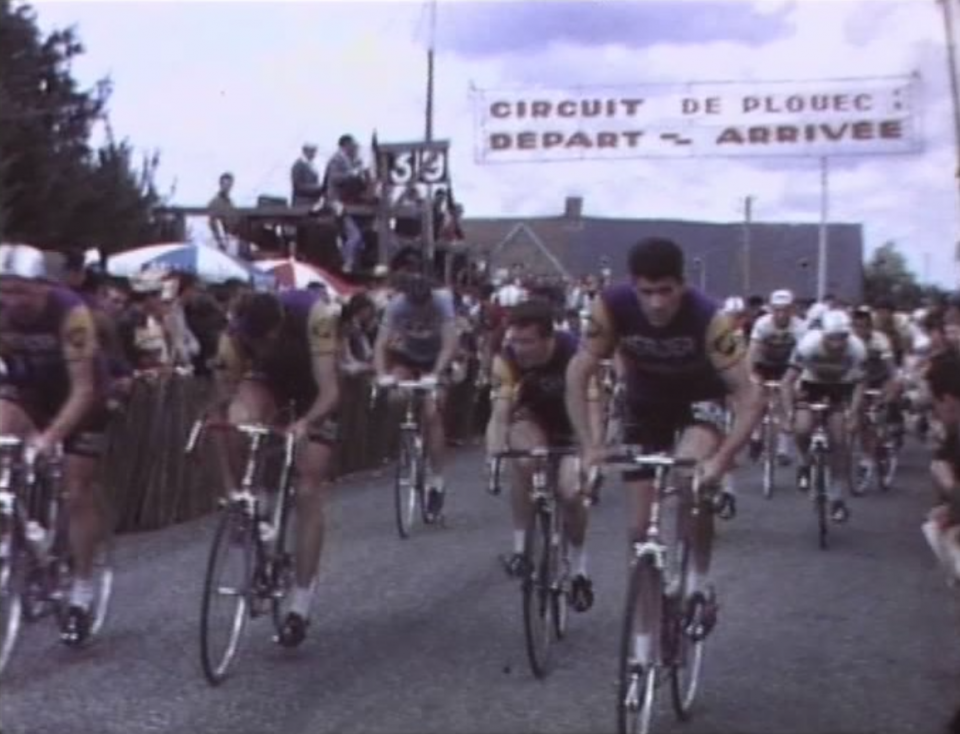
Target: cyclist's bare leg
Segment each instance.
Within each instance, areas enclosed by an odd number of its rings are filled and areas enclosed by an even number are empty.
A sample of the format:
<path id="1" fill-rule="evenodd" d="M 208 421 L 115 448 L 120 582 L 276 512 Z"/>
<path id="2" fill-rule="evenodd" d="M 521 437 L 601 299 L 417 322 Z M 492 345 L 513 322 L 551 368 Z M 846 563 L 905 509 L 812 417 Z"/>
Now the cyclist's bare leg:
<path id="1" fill-rule="evenodd" d="M 841 478 L 847 476 L 850 462 L 850 452 L 847 438 L 845 412 L 839 409 L 831 412 L 828 419 L 828 429 L 830 437 L 831 449 L 829 458 L 831 474 L 831 480 L 827 489 L 828 498 L 832 500 L 839 500 L 843 498 L 843 488 L 846 484 Z"/>
<path id="2" fill-rule="evenodd" d="M 295 576 L 297 585 L 303 587 L 310 586 L 317 573 L 322 553 L 324 538 L 325 501 L 329 482 L 332 448 L 329 444 L 306 440 L 298 449 L 297 457 L 296 536 Z"/>
<path id="3" fill-rule="evenodd" d="M 37 433 L 37 428 L 29 416 L 17 402 L 0 399 L 0 435 L 6 435 L 18 437 L 24 440 L 28 440 Z"/>
<path id="4" fill-rule="evenodd" d="M 534 459 L 519 459 L 511 461 L 514 479 L 511 483 L 511 506 L 513 526 L 513 550 L 515 554 L 523 552 L 526 528 L 532 511 L 530 496 L 532 485 L 532 477 L 535 466 Z M 518 420 L 510 424 L 507 436 L 507 445 L 513 450 L 529 450 L 546 446 L 546 440 L 542 430 L 532 422 L 525 420 Z"/>
<path id="5" fill-rule="evenodd" d="M 692 530 L 692 559 L 693 565 L 689 591 L 701 591 L 710 568 L 714 533 L 714 522 L 713 513 L 709 508 L 705 508 L 695 518 Z M 678 442 L 675 454 L 678 458 L 691 459 L 699 462 L 705 460 L 715 453 L 721 442 L 721 436 L 717 428 L 701 424 L 690 426 L 684 430 Z M 679 523 L 683 523 L 687 513 L 683 512 L 677 514 Z"/>
<path id="6" fill-rule="evenodd" d="M 427 446 L 430 462 L 430 468 L 434 476 L 438 478 L 443 476 L 446 448 L 446 439 L 444 422 L 443 397 L 439 390 L 435 399 L 424 400 L 424 419 L 427 431 Z"/>
<path id="7" fill-rule="evenodd" d="M 64 478 L 65 504 L 69 525 L 69 540 L 75 564 L 75 574 L 78 579 L 90 579 L 93 572 L 93 564 L 96 552 L 106 535 L 107 525 L 98 482 L 99 458 L 70 454 L 64 458 Z"/>
<path id="8" fill-rule="evenodd" d="M 582 548 L 584 544 L 588 519 L 588 511 L 584 504 L 581 493 L 580 468 L 578 460 L 574 457 L 564 457 L 560 465 L 559 484 L 558 488 L 563 504 L 563 516 L 565 533 L 571 545 L 577 548 Z"/>
<path id="9" fill-rule="evenodd" d="M 275 420 L 278 412 L 276 402 L 273 396 L 265 386 L 252 380 L 245 380 L 240 383 L 227 409 L 226 421 L 234 425 L 242 424 L 271 423 Z M 246 458 L 243 451 L 243 438 L 238 435 L 227 435 L 219 432 L 213 436 L 215 449 L 227 492 L 239 488 Z"/>
<path id="10" fill-rule="evenodd" d="M 798 409 L 795 411 L 794 424 L 794 430 L 796 443 L 800 458 L 801 465 L 805 466 L 809 466 L 809 452 L 813 428 L 813 417 L 811 411 L 804 409 Z"/>

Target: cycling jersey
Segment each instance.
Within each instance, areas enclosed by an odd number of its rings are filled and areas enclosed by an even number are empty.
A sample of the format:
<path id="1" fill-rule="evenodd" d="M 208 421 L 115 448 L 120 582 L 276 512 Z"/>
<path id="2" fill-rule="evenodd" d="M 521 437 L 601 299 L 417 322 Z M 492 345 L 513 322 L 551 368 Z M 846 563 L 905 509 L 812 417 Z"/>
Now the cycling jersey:
<path id="1" fill-rule="evenodd" d="M 868 387 L 873 388 L 882 387 L 894 373 L 895 367 L 894 355 L 888 338 L 878 331 L 872 331 L 869 339 L 864 344 L 866 351 L 863 367 L 864 378 Z"/>
<path id="2" fill-rule="evenodd" d="M 721 402 L 728 392 L 720 373 L 740 362 L 746 356 L 746 341 L 740 325 L 730 316 L 721 312 L 718 305 L 696 290 L 687 289 L 683 295 L 679 309 L 670 323 L 662 327 L 652 325 L 643 312 L 636 292 L 630 284 L 608 287 L 594 303 L 586 335 L 586 348 L 597 357 L 608 360 L 617 350 L 622 358 L 625 395 L 623 430 L 625 442 L 640 445 L 648 452 L 671 451 L 677 433 L 694 424 L 709 424 L 722 432 L 724 422 Z M 651 469 L 623 472 L 625 481 L 648 479 L 654 475 Z"/>
<path id="3" fill-rule="evenodd" d="M 221 338 L 217 360 L 218 367 L 236 380 L 251 378 L 262 382 L 270 389 L 281 409 L 292 402 L 297 419 L 302 417 L 314 403 L 322 386 L 318 386 L 314 373 L 314 361 L 316 357 L 335 355 L 338 349 L 338 310 L 320 294 L 309 290 L 292 290 L 278 294 L 283 313 L 282 332 L 267 355 L 256 357 L 244 345 L 243 325 L 234 318 Z M 316 440 L 332 440 L 335 433 L 335 425 L 328 421 L 310 437 Z"/>
<path id="4" fill-rule="evenodd" d="M 831 353 L 825 349 L 823 332 L 815 329 L 804 336 L 795 349 L 791 361 L 791 366 L 801 372 L 801 380 L 808 383 L 841 384 L 852 385 L 862 378 L 863 365 L 866 358 L 866 352 L 863 342 L 853 334 L 849 335 L 843 349 L 836 353 Z"/>
<path id="5" fill-rule="evenodd" d="M 530 418 L 546 433 L 549 445 L 554 446 L 573 444 L 574 431 L 567 413 L 565 399 L 566 370 L 578 347 L 577 339 L 569 332 L 559 331 L 554 334 L 554 349 L 548 361 L 541 365 L 526 367 L 520 365 L 511 346 L 507 345 L 495 359 L 492 368 L 492 386 L 495 397 L 512 400 L 514 419 Z"/>
<path id="6" fill-rule="evenodd" d="M 102 401 L 108 387 L 107 363 L 98 346 L 96 325 L 90 310 L 77 294 L 65 287 L 50 287 L 44 312 L 32 324 L 21 324 L 12 320 L 7 309 L 0 310 L 0 354 L 6 366 L 6 374 L 0 377 L 0 397 L 16 402 L 27 413 L 38 429 L 43 430 L 55 419 L 69 398 L 71 390 L 70 364 L 86 360 L 94 360 L 94 375 L 99 403 L 64 442 L 65 452 L 95 455 L 101 452 L 106 422 Z"/>
<path id="7" fill-rule="evenodd" d="M 772 315 L 768 314 L 758 319 L 754 325 L 750 338 L 752 343 L 755 356 L 754 366 L 773 367 L 785 367 L 789 365 L 790 359 L 793 351 L 805 332 L 804 322 L 800 318 L 793 316 L 787 326 L 782 328 L 777 325 Z"/>
<path id="8" fill-rule="evenodd" d="M 623 357 L 627 397 L 630 401 L 648 404 L 690 404 L 700 401 L 721 399 L 728 393 L 720 375 L 722 371 L 739 362 L 745 355 L 745 340 L 734 319 L 722 313 L 716 304 L 698 291 L 689 288 L 684 294 L 678 312 L 670 323 L 662 327 L 653 326 L 643 313 L 636 293 L 630 284 L 609 287 L 593 305 L 588 333 L 588 346 L 600 359 L 610 358 L 616 348 Z"/>
<path id="9" fill-rule="evenodd" d="M 431 370 L 439 357 L 442 346 L 442 335 L 444 327 L 455 320 L 455 312 L 452 295 L 447 291 L 434 291 L 430 300 L 422 305 L 413 305 L 405 295 L 399 294 L 390 301 L 384 312 L 382 327 L 389 330 L 392 335 L 388 348 L 391 353 L 410 365 L 423 370 Z"/>

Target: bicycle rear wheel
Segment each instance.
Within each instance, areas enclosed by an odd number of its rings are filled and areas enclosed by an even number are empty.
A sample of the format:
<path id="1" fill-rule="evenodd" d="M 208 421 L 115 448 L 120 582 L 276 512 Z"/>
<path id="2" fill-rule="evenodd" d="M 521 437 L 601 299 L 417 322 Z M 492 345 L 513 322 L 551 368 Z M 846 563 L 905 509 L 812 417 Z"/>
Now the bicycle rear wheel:
<path id="1" fill-rule="evenodd" d="M 4 671 L 11 657 L 18 638 L 22 617 L 22 573 L 21 562 L 23 558 L 14 534 L 11 529 L 0 534 L 0 675 Z"/>
<path id="2" fill-rule="evenodd" d="M 628 587 L 620 641 L 617 714 L 617 726 L 619 734 L 648 734 L 651 727 L 653 708 L 655 702 L 657 669 L 654 663 L 659 657 L 659 640 L 656 632 L 651 632 L 652 646 L 650 660 L 643 666 L 636 660 L 635 643 L 638 627 L 637 618 L 640 595 L 646 589 L 655 589 L 657 601 L 653 619 L 644 619 L 649 630 L 658 631 L 662 629 L 662 582 L 661 573 L 647 557 L 634 562 Z"/>
<path id="3" fill-rule="evenodd" d="M 409 536 L 418 508 L 418 504 L 423 505 L 422 488 L 422 480 L 423 468 L 420 464 L 415 437 L 411 432 L 404 430 L 402 433 L 395 480 L 395 516 L 398 532 L 402 540 Z"/>
<path id="4" fill-rule="evenodd" d="M 551 554 L 551 612 L 555 639 L 561 640 L 565 637 L 568 623 L 568 596 L 570 572 L 569 557 L 569 547 L 562 529 L 562 524 L 558 523 L 560 535 L 559 542 L 553 544 L 553 550 Z"/>
<path id="5" fill-rule="evenodd" d="M 212 544 L 206 573 L 201 610 L 200 639 L 201 660 L 205 676 L 211 685 L 217 685 L 223 681 L 236 658 L 249 616 L 251 591 L 254 568 L 255 541 L 253 535 L 257 528 L 240 511 L 229 508 L 222 515 Z M 226 580 L 221 577 L 225 570 L 232 563 L 234 567 Z M 223 601 L 222 609 L 217 603 Z"/>
<path id="6" fill-rule="evenodd" d="M 763 465 L 762 474 L 763 494 L 766 499 L 772 498 L 774 487 L 775 478 L 776 456 L 775 425 L 769 418 L 764 424 L 763 433 Z"/>
<path id="7" fill-rule="evenodd" d="M 554 633 L 552 618 L 553 606 L 552 576 L 551 517 L 549 511 L 536 507 L 527 526 L 524 556 L 529 570 L 522 583 L 524 629 L 528 660 L 535 678 L 544 678 L 548 671 L 551 640 Z"/>

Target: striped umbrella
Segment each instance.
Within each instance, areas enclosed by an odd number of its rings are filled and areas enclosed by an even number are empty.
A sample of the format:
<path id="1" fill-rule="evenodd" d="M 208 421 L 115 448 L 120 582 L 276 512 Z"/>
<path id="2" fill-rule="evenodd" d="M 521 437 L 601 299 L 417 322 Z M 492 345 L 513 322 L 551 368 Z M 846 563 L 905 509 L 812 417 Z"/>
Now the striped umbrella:
<path id="1" fill-rule="evenodd" d="M 305 288 L 314 283 L 321 283 L 330 294 L 342 298 L 346 298 L 362 289 L 357 286 L 352 285 L 321 267 L 293 259 L 269 259 L 253 262 L 255 267 L 273 276 L 279 288 Z"/>
<path id="2" fill-rule="evenodd" d="M 113 275 L 129 277 L 147 270 L 164 270 L 189 272 L 208 282 L 221 282 L 235 278 L 262 288 L 273 285 L 273 277 L 242 260 L 213 247 L 188 243 L 170 243 L 146 246 L 111 256 L 107 262 L 107 271 Z"/>

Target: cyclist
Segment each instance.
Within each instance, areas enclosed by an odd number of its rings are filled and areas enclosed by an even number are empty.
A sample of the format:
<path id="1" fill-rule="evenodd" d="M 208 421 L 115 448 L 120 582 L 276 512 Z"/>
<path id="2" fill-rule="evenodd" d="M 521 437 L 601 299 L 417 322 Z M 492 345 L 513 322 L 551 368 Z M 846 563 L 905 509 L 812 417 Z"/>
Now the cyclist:
<path id="1" fill-rule="evenodd" d="M 926 375 L 935 410 L 944 427 L 944 434 L 931 464 L 931 473 L 937 495 L 937 505 L 930 513 L 924 529 L 937 557 L 955 580 L 960 582 L 960 355 L 952 352 L 947 352 L 934 358 Z"/>
<path id="2" fill-rule="evenodd" d="M 893 350 L 889 340 L 883 333 L 873 327 L 872 315 L 869 308 L 861 306 L 854 311 L 852 320 L 853 332 L 864 344 L 866 355 L 863 366 L 865 389 L 881 391 L 881 402 L 891 427 L 902 426 L 902 413 L 899 406 L 900 388 Z M 874 458 L 876 435 L 863 424 L 860 437 L 862 450 L 856 483 L 861 487 L 868 481 L 874 469 Z"/>
<path id="3" fill-rule="evenodd" d="M 514 307 L 508 318 L 507 343 L 494 361 L 492 375 L 493 408 L 486 435 L 487 451 L 492 455 L 507 449 L 526 450 L 542 447 L 561 448 L 575 445 L 575 439 L 564 401 L 567 367 L 577 350 L 577 340 L 570 332 L 555 330 L 553 320 L 555 308 L 548 302 L 537 299 L 524 302 Z M 587 611 L 593 604 L 593 590 L 587 567 L 587 556 L 584 546 L 587 523 L 587 512 L 580 498 L 579 468 L 575 456 L 562 458 L 558 480 L 558 484 L 566 532 L 571 544 L 571 563 L 574 576 L 571 588 L 571 602 L 576 611 Z M 513 552 L 503 560 L 509 575 L 522 578 L 531 570 L 525 567 L 525 532 L 532 509 L 530 498 L 533 464 L 524 460 L 516 464 L 516 480 L 512 484 Z"/>
<path id="4" fill-rule="evenodd" d="M 44 257 L 40 251 L 24 245 L 0 245 L 0 357 L 7 368 L 0 379 L 0 434 L 16 436 L 29 441 L 39 455 L 49 455 L 59 443 L 64 449 L 64 483 L 74 577 L 60 633 L 66 642 L 81 642 L 89 636 L 95 587 L 92 577 L 95 555 L 110 530 L 97 483 L 99 460 L 105 447 L 105 433 L 109 418 L 105 398 L 109 388 L 106 358 L 97 340 L 97 330 L 90 310 L 76 293 L 47 279 Z"/>
<path id="5" fill-rule="evenodd" d="M 426 378 L 438 379 L 445 375 L 459 349 L 459 337 L 452 294 L 447 290 L 436 288 L 423 272 L 423 264 L 417 252 L 400 253 L 393 263 L 398 292 L 386 307 L 374 349 L 374 367 L 379 385 L 388 386 L 396 381 Z M 425 401 L 425 421 L 428 433 L 429 473 L 427 480 L 427 512 L 436 517 L 443 507 L 445 488 L 443 475 L 445 451 L 443 397 L 441 392 L 436 398 Z"/>
<path id="6" fill-rule="evenodd" d="M 805 327 L 802 319 L 795 315 L 793 293 L 789 290 L 784 289 L 775 291 L 770 295 L 769 302 L 770 312 L 756 320 L 751 334 L 749 352 L 753 373 L 760 382 L 780 381 L 787 371 L 793 351 L 805 332 Z M 781 430 L 777 438 L 777 454 L 779 462 L 784 465 L 789 462 L 789 441 L 787 432 Z M 755 455 L 759 454 L 760 438 L 756 433 L 752 439 Z"/>
<path id="7" fill-rule="evenodd" d="M 339 310 L 314 290 L 291 290 L 279 294 L 259 293 L 244 296 L 239 302 L 221 339 L 214 368 L 227 418 L 232 423 L 276 423 L 284 419 L 284 410 L 292 405 L 295 414 L 288 426 L 298 440 L 297 465 L 295 576 L 290 608 L 281 628 L 279 643 L 290 648 L 305 640 L 311 604 L 324 541 L 324 506 L 333 449 L 337 439 L 335 413 L 339 399 L 337 366 Z M 236 486 L 235 472 L 230 471 L 231 486 Z"/>
<path id="8" fill-rule="evenodd" d="M 801 460 L 798 469 L 798 487 L 806 492 L 810 485 L 810 448 L 814 417 L 808 409 L 794 409 L 795 383 L 800 379 L 800 390 L 795 396 L 804 402 L 828 402 L 832 409 L 827 421 L 831 445 L 836 448 L 831 454 L 831 477 L 844 477 L 850 455 L 847 450 L 846 431 L 855 436 L 862 403 L 863 389 L 862 370 L 866 355 L 864 344 L 852 333 L 849 315 L 839 309 L 823 313 L 820 328 L 808 332 L 796 347 L 789 367 L 781 382 L 782 409 L 788 417 L 788 430 L 794 431 Z M 845 522 L 850 514 L 842 495 L 842 482 L 833 480 L 827 488 L 832 521 L 839 523 Z M 848 407 L 848 425 L 844 426 L 844 411 Z"/>
<path id="9" fill-rule="evenodd" d="M 607 288 L 593 304 L 591 318 L 581 349 L 571 362 L 567 373 L 567 403 L 569 415 L 584 454 L 584 464 L 588 469 L 603 461 L 602 437 L 591 431 L 588 388 L 602 361 L 617 351 L 623 358 L 625 387 L 625 443 L 642 445 L 646 452 L 675 451 L 678 456 L 698 460 L 701 479 L 707 486 L 715 486 L 730 467 L 762 414 L 763 404 L 758 386 L 750 379 L 742 330 L 713 301 L 684 282 L 684 253 L 674 241 L 650 237 L 637 243 L 628 255 L 629 282 Z M 694 533 L 690 587 L 685 591 L 706 601 L 708 627 L 715 615 L 714 592 L 706 586 L 713 536 L 712 512 L 699 513 Z M 642 539 L 648 523 L 653 489 L 651 471 L 625 472 L 628 491 L 636 497 L 635 512 L 629 519 L 632 539 Z M 650 661 L 652 631 L 647 629 L 637 636 L 635 653 L 641 665 Z M 735 415 L 731 432 L 724 437 L 725 421 L 722 401 L 730 395 Z"/>

